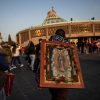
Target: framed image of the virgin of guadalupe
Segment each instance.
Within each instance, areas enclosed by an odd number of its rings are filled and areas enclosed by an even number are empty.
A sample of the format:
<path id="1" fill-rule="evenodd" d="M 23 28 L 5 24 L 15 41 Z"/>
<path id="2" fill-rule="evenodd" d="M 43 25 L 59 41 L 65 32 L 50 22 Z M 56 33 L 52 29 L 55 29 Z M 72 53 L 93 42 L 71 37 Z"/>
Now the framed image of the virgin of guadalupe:
<path id="1" fill-rule="evenodd" d="M 82 75 L 79 59 L 77 52 L 76 46 L 74 44 L 70 44 L 59 42 L 54 42 L 50 41 L 42 40 L 41 45 L 41 49 L 40 66 L 40 87 L 55 88 L 84 88 L 84 85 Z"/>

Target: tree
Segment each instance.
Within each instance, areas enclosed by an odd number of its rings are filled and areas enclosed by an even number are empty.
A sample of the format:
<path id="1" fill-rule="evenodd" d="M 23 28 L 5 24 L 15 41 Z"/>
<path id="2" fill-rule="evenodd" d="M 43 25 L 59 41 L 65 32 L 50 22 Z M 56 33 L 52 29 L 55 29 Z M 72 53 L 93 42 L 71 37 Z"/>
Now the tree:
<path id="1" fill-rule="evenodd" d="M 11 45 L 12 45 L 12 40 L 10 34 L 8 36 L 8 44 Z"/>

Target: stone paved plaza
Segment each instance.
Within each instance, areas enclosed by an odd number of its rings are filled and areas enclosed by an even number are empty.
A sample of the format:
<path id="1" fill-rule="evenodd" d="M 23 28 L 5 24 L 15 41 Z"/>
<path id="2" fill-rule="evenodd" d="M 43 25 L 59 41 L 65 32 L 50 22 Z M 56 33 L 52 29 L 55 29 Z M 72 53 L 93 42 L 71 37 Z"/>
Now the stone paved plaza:
<path id="1" fill-rule="evenodd" d="M 68 99 L 71 100 L 100 100 L 100 54 L 87 54 L 89 55 L 84 54 L 80 54 L 79 56 L 80 60 L 80 64 L 81 64 L 82 71 L 85 87 L 84 89 L 69 89 L 68 95 Z M 34 74 L 27 65 L 26 62 L 24 62 L 25 66 L 21 68 L 14 69 L 12 72 L 16 75 L 15 76 L 12 92 L 11 96 L 9 96 L 8 95 L 7 100 L 51 100 L 51 96 L 48 90 L 49 89 L 41 89 L 37 88 L 37 85 L 34 79 Z"/>

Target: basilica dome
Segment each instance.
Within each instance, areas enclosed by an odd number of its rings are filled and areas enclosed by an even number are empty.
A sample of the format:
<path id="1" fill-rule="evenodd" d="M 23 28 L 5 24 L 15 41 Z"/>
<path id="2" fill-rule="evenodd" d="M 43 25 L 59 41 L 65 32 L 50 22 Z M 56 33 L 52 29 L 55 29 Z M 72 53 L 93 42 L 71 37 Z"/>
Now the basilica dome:
<path id="1" fill-rule="evenodd" d="M 52 8 L 49 12 L 48 10 L 47 16 L 42 25 L 46 25 L 53 24 L 61 22 L 66 22 L 66 20 L 58 16 L 56 12 L 52 6 Z"/>

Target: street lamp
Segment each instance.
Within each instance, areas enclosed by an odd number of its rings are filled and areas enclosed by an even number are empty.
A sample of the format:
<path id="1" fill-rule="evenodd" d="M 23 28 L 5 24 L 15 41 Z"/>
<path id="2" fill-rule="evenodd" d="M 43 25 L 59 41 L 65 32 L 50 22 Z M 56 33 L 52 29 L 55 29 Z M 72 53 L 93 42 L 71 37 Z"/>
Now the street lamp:
<path id="1" fill-rule="evenodd" d="M 93 24 L 93 35 L 94 39 L 92 40 L 95 40 L 95 27 L 94 23 L 95 17 L 93 17 L 90 19 L 94 21 L 92 22 Z"/>

